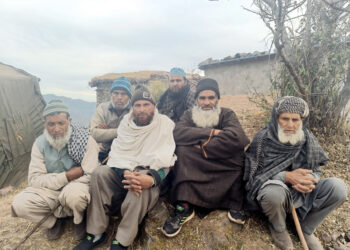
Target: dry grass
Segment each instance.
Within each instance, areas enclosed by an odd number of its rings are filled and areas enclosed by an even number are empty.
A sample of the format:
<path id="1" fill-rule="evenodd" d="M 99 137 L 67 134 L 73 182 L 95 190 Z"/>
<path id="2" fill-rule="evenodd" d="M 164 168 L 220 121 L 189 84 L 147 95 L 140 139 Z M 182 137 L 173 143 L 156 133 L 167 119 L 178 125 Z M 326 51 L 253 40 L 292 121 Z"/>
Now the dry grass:
<path id="1" fill-rule="evenodd" d="M 165 238 L 158 229 L 167 216 L 166 214 L 162 215 L 160 219 L 148 219 L 146 230 L 149 236 L 141 235 L 135 243 L 132 249 L 148 249 L 142 246 L 148 245 L 152 249 L 162 250 L 185 249 L 276 249 L 271 240 L 268 231 L 265 219 L 259 215 L 252 215 L 245 225 L 242 228 L 228 222 L 225 211 L 215 211 L 203 219 L 199 219 L 197 216 L 186 225 L 177 237 L 170 239 Z M 23 238 L 25 234 L 33 227 L 33 223 L 17 218 L 12 218 L 10 212 L 10 204 L 15 194 L 19 192 L 24 188 L 25 184 L 12 191 L 7 195 L 0 198 L 0 249 L 10 249 Z M 235 110 L 240 121 L 249 138 L 252 138 L 255 132 L 263 126 L 265 117 L 261 111 L 253 104 L 249 102 L 247 96 L 223 96 L 221 102 L 221 106 L 229 107 Z M 330 162 L 327 166 L 323 168 L 324 177 L 335 176 L 344 180 L 350 188 L 350 175 L 349 162 L 350 149 L 349 145 L 337 144 L 321 138 L 320 142 L 330 158 Z M 62 238 L 55 241 L 47 241 L 45 235 L 45 229 L 40 229 L 34 233 L 20 249 L 41 249 L 45 250 L 56 249 L 71 249 L 78 243 L 72 238 L 73 228 L 71 219 Z M 316 235 L 321 236 L 325 233 L 331 233 L 339 234 L 350 230 L 350 222 L 349 209 L 350 205 L 349 199 L 342 206 L 331 214 L 317 230 Z M 113 220 L 109 229 L 109 242 L 98 249 L 108 249 L 109 244 L 116 227 L 116 221 Z M 301 249 L 300 243 L 294 234 L 293 239 L 296 249 Z M 328 247 L 333 243 L 327 243 Z M 223 242 L 226 244 L 219 244 Z"/>
<path id="2" fill-rule="evenodd" d="M 99 80 L 104 79 L 115 79 L 122 76 L 129 78 L 142 79 L 149 79 L 152 74 L 163 75 L 167 76 L 169 74 L 165 71 L 139 71 L 137 72 L 116 73 L 110 73 L 97 77 L 93 78 L 92 81 L 99 79 Z"/>

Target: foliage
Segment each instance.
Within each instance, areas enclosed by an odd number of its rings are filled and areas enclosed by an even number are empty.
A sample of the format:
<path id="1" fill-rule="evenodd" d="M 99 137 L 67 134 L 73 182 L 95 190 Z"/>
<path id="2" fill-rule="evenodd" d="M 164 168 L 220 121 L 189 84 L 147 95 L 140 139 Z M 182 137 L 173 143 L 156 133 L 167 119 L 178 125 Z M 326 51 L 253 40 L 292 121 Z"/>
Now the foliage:
<path id="1" fill-rule="evenodd" d="M 275 99 L 282 96 L 289 95 L 300 96 L 308 102 L 310 110 L 309 128 L 316 130 L 331 134 L 344 132 L 344 125 L 346 121 L 344 117 L 344 110 L 350 96 L 349 47 L 350 20 L 349 13 L 343 7 L 348 7 L 347 1 L 338 1 L 336 8 L 324 0 L 303 0 L 299 1 L 277 0 L 254 0 L 254 5 L 259 9 L 253 12 L 260 16 L 272 33 L 274 46 L 281 61 L 279 67 L 272 80 L 272 92 Z"/>

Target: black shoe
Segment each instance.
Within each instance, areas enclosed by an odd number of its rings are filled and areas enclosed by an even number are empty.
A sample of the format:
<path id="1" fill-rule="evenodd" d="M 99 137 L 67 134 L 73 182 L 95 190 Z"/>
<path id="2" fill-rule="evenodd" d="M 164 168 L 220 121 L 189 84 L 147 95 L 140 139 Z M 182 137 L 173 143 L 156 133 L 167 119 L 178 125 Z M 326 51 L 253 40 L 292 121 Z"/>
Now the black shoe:
<path id="1" fill-rule="evenodd" d="M 62 218 L 58 218 L 55 223 L 53 227 L 46 230 L 47 239 L 50 240 L 55 240 L 59 239 L 62 235 L 64 231 L 64 219 Z"/>
<path id="2" fill-rule="evenodd" d="M 115 239 L 111 242 L 110 249 L 111 250 L 127 250 L 128 247 L 126 247 L 120 244 L 121 243 L 117 240 Z"/>
<path id="3" fill-rule="evenodd" d="M 229 220 L 235 223 L 243 225 L 244 224 L 246 219 L 245 215 L 243 211 L 239 211 L 233 210 L 232 209 L 228 212 L 228 216 Z"/>
<path id="4" fill-rule="evenodd" d="M 185 207 L 179 204 L 180 205 L 177 205 L 173 216 L 167 219 L 161 230 L 167 237 L 173 237 L 177 235 L 180 231 L 182 227 L 183 224 L 187 222 L 193 218 L 195 213 L 192 207 L 186 209 Z"/>
<path id="5" fill-rule="evenodd" d="M 74 240 L 79 241 L 83 240 L 86 236 L 86 222 L 85 217 L 82 222 L 79 224 L 74 224 Z"/>
<path id="6" fill-rule="evenodd" d="M 91 250 L 96 247 L 104 243 L 107 237 L 107 234 L 104 232 L 101 237 L 100 239 L 95 242 L 93 242 L 93 240 L 95 236 L 91 234 L 87 234 L 86 238 L 82 241 L 76 246 L 72 249 L 75 250 Z"/>

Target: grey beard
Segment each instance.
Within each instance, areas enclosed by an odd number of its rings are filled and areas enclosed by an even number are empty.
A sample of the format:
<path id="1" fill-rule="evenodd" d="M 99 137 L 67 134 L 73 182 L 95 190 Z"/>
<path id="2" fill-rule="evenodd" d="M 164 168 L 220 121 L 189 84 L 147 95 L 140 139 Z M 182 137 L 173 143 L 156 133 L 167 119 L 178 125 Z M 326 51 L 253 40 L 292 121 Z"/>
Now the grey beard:
<path id="1" fill-rule="evenodd" d="M 124 109 L 129 105 L 130 101 L 129 99 L 128 102 L 123 106 L 117 106 L 113 103 L 112 96 L 111 98 L 111 104 L 114 109 L 120 111 L 118 110 L 123 110 Z"/>
<path id="2" fill-rule="evenodd" d="M 291 145 L 295 145 L 299 142 L 303 140 L 305 135 L 304 134 L 304 130 L 303 132 L 302 125 L 304 124 L 301 124 L 295 134 L 288 134 L 284 132 L 282 128 L 281 128 L 279 124 L 278 125 L 278 138 L 280 142 L 286 144 L 286 143 L 290 143 Z"/>
<path id="3" fill-rule="evenodd" d="M 44 134 L 45 136 L 50 145 L 56 149 L 59 153 L 68 143 L 72 133 L 72 129 L 70 125 L 65 135 L 64 136 L 55 138 L 56 137 L 51 136 L 48 132 L 46 128 L 45 127 Z"/>
<path id="4" fill-rule="evenodd" d="M 221 112 L 221 108 L 216 105 L 212 110 L 206 110 L 200 109 L 202 108 L 197 105 L 195 105 L 192 109 L 192 119 L 195 124 L 197 127 L 206 128 L 212 128 L 218 125 L 219 121 L 219 116 Z"/>

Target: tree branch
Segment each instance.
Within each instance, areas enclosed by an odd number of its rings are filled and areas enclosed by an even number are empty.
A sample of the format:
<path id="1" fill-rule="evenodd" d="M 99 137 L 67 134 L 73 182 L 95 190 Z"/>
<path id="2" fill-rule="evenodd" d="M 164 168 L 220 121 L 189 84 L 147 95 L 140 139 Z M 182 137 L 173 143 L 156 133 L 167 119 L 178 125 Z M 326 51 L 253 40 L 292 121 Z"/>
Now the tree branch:
<path id="1" fill-rule="evenodd" d="M 327 0 L 322 0 L 322 2 L 323 2 L 330 7 L 334 9 L 342 12 L 346 12 L 350 13 L 350 5 L 348 5 L 344 8 L 339 7 L 337 6 L 333 3 L 328 2 Z"/>

